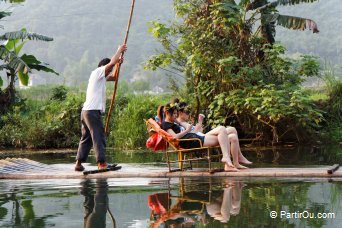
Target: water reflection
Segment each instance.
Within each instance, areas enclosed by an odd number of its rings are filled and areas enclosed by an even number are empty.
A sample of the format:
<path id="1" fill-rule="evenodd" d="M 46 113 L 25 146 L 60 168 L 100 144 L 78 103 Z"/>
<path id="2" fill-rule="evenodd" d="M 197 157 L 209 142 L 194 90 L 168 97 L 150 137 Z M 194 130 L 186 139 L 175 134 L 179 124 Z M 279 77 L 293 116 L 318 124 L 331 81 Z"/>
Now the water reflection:
<path id="1" fill-rule="evenodd" d="M 108 184 L 106 179 L 96 179 L 95 185 L 92 180 L 88 179 L 81 182 L 81 189 L 80 193 L 84 196 L 84 214 L 85 212 L 84 219 L 84 228 L 91 228 L 106 227 L 106 217 L 108 213 L 112 221 L 113 227 L 116 227 L 115 219 L 109 207 L 108 202 Z M 95 192 L 94 194 L 93 188 L 95 188 Z"/>
<path id="2" fill-rule="evenodd" d="M 295 179 L 279 180 L 266 178 L 240 179 L 191 177 L 193 178 L 149 179 L 141 178 L 85 180 L 0 180 L 0 227 L 61 227 L 65 226 L 69 228 L 90 227 L 225 227 L 247 227 L 252 226 L 259 227 L 342 227 L 342 179 L 333 179 L 331 183 L 324 179 Z M 334 218 L 315 219 L 278 217 L 270 218 L 270 211 L 277 211 L 279 216 L 281 211 L 289 212 L 334 213 Z"/>
<path id="3" fill-rule="evenodd" d="M 222 196 L 212 197 L 211 202 L 207 203 L 206 208 L 209 215 L 216 220 L 221 221 L 219 222 L 227 223 L 229 220 L 231 215 L 235 215 L 239 214 L 241 206 L 241 192 L 244 185 L 242 182 L 234 181 L 226 181 L 225 186 L 224 185 Z"/>
<path id="4" fill-rule="evenodd" d="M 245 185 L 240 181 L 236 181 L 227 179 L 219 184 L 224 186 L 218 186 L 217 183 L 212 183 L 211 181 L 198 184 L 198 183 L 181 179 L 180 181 L 178 194 L 173 192 L 170 188 L 167 192 L 157 193 L 148 196 L 148 205 L 151 210 L 150 221 L 151 219 L 151 227 L 193 227 L 197 224 L 207 225 L 212 222 L 209 220 L 216 220 L 222 223 L 226 223 L 230 220 L 230 216 L 239 214 L 241 206 L 241 200 L 242 190 Z"/>

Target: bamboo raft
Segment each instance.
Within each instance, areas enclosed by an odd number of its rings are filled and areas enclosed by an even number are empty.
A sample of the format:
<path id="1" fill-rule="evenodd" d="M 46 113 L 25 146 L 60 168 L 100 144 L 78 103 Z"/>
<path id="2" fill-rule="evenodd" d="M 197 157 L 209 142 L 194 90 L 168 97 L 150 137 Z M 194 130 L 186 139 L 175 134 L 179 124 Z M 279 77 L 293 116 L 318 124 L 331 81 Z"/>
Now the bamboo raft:
<path id="1" fill-rule="evenodd" d="M 74 164 L 56 164 L 50 165 L 23 158 L 9 158 L 0 160 L 0 179 L 74 179 L 89 178 L 93 179 L 98 178 L 158 178 L 183 177 L 260 177 L 283 178 L 295 177 L 300 178 L 342 178 L 342 171 L 337 164 L 333 166 L 324 166 L 305 168 L 253 168 L 242 170 L 239 172 L 218 172 L 211 174 L 206 170 L 198 169 L 180 172 L 168 172 L 166 167 L 135 166 L 124 164 L 122 170 L 87 175 L 83 175 L 83 173 L 74 171 Z M 96 167 L 85 163 L 86 170 L 96 169 Z"/>

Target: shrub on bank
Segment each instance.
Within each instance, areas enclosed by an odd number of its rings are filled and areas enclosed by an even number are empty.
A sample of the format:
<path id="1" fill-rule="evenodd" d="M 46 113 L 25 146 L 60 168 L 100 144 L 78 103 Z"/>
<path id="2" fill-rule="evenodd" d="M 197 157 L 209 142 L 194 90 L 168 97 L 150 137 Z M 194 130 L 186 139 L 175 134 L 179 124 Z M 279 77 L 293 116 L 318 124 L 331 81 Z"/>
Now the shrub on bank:
<path id="1" fill-rule="evenodd" d="M 36 103 L 27 100 L 22 106 L 15 107 L 13 111 L 1 117 L 0 122 L 2 126 L 0 130 L 0 147 L 7 147 L 34 148 L 56 148 L 75 147 L 77 141 L 80 133 L 79 114 L 83 100 L 81 96 L 70 95 L 63 101 L 52 100 Z"/>
<path id="2" fill-rule="evenodd" d="M 27 100 L 22 104 L 16 107 L 9 113 L 0 117 L 0 148 L 8 148 L 12 147 L 25 148 L 77 148 L 81 134 L 80 125 L 80 112 L 85 98 L 83 94 L 67 94 L 65 100 L 57 99 L 49 99 L 37 102 L 31 100 Z M 107 140 L 107 146 L 129 149 L 135 149 L 139 147 L 143 147 L 147 136 L 146 128 L 143 119 L 153 117 L 159 104 L 166 103 L 167 98 L 145 95 L 130 95 L 124 96 L 119 94 L 116 99 L 114 112 L 112 114 L 110 129 L 110 135 Z M 108 99 L 107 104 L 109 109 L 110 102 Z M 104 115 L 104 123 L 106 116 Z"/>
<path id="3" fill-rule="evenodd" d="M 128 149 L 144 148 L 146 139 L 148 136 L 145 125 L 144 120 L 155 116 L 157 108 L 159 105 L 167 103 L 171 99 L 164 97 L 151 96 L 141 95 L 131 95 L 127 97 L 120 97 L 117 102 L 118 105 L 116 106 L 110 127 L 110 134 L 107 141 L 107 145 L 110 147 L 118 147 Z"/>

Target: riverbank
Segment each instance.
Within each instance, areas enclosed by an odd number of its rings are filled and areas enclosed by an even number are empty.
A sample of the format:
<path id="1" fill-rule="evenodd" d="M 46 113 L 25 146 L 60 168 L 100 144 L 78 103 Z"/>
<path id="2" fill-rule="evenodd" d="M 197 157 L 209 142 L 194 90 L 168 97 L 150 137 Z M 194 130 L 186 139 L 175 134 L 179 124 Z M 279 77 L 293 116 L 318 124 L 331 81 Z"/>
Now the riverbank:
<path id="1" fill-rule="evenodd" d="M 71 154 L 75 154 L 77 153 L 77 149 L 46 149 L 42 150 L 42 149 L 37 150 L 23 149 L 18 149 L 15 148 L 11 149 L 0 149 L 0 159 L 1 157 L 3 158 L 9 156 L 11 157 L 25 155 L 40 155 L 38 154 L 47 155 L 54 155 L 59 154 L 63 155 L 64 154 L 66 155 Z"/>

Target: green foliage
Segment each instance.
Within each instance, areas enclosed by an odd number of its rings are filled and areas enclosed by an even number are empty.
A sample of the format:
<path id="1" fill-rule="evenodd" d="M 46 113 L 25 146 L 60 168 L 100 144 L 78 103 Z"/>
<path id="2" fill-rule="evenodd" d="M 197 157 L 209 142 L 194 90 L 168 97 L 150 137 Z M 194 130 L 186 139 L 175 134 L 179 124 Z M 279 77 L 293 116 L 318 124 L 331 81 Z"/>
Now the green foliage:
<path id="1" fill-rule="evenodd" d="M 15 3 L 16 4 L 25 2 L 25 0 L 0 0 L 3 1 L 7 2 L 8 1 L 10 3 Z"/>
<path id="2" fill-rule="evenodd" d="M 329 114 L 334 117 L 342 121 L 342 80 L 338 79 L 336 79 L 333 77 L 326 76 L 325 79 L 328 93 L 329 97 L 328 101 L 329 107 Z"/>
<path id="3" fill-rule="evenodd" d="M 46 63 L 42 63 L 42 62 L 38 60 L 32 55 L 25 55 L 19 56 L 19 53 L 27 40 L 33 40 L 52 41 L 53 39 L 49 37 L 35 33 L 27 32 L 25 28 L 24 28 L 19 31 L 12 32 L 8 32 L 0 36 L 0 40 L 5 40 L 5 43 L 0 45 L 0 59 L 3 63 L 0 67 L 0 71 L 5 70 L 9 81 L 7 88 L 3 91 L 0 90 L 0 105 L 4 107 L 1 113 L 7 112 L 14 105 L 15 101 L 16 94 L 15 85 L 16 80 L 19 78 L 22 84 L 27 85 L 29 81 L 29 75 L 32 69 L 57 74 L 54 70 L 48 67 Z M 2 11 L 0 18 L 11 15 L 8 12 Z M 10 3 L 18 3 L 23 1 L 10 1 Z M 0 88 L 3 84 L 2 78 L 0 81 Z"/>
<path id="4" fill-rule="evenodd" d="M 168 66 L 172 69 L 177 69 L 186 76 L 185 88 L 190 96 L 194 97 L 196 109 L 208 114 L 209 123 L 212 127 L 216 125 L 236 125 L 245 135 L 254 136 L 260 136 L 266 140 L 270 140 L 274 142 L 292 140 L 302 141 L 309 137 L 309 133 L 313 132 L 322 119 L 322 112 L 309 100 L 309 95 L 301 90 L 300 85 L 305 77 L 318 75 L 319 65 L 315 57 L 303 56 L 298 62 L 284 57 L 285 49 L 281 44 L 271 42 L 263 30 L 268 26 L 272 30 L 271 20 L 261 17 L 261 26 L 255 30 L 251 28 L 256 27 L 261 15 L 270 15 L 277 11 L 274 7 L 279 4 L 293 4 L 306 1 L 279 1 L 275 6 L 265 0 L 257 1 L 241 1 L 239 5 L 234 0 L 214 1 L 199 0 L 195 1 L 181 0 L 174 0 L 176 14 L 181 18 L 168 25 L 164 25 L 159 22 L 152 22 L 150 30 L 165 49 L 158 55 L 151 58 L 145 67 L 152 69 Z M 295 19 L 291 27 L 297 26 Z M 251 9 L 257 10 L 250 14 Z M 251 3 L 255 4 L 252 8 Z"/>
<path id="5" fill-rule="evenodd" d="M 79 96 L 69 95 L 66 100 L 62 102 L 58 101 L 51 101 L 42 103 L 37 106 L 28 106 L 27 104 L 14 109 L 11 113 L 1 116 L 1 122 L 3 126 L 0 131 L 0 145 L 6 147 L 46 148 L 57 148 L 74 147 L 77 145 L 80 135 L 79 136 L 80 128 L 79 117 L 83 101 L 82 97 Z"/>
<path id="6" fill-rule="evenodd" d="M 45 36 L 40 34 L 29 32 L 27 32 L 24 28 L 24 30 L 9 32 L 6 33 L 0 36 L 0 40 L 19 40 L 17 39 L 23 40 L 27 40 L 25 39 L 32 40 L 51 41 L 53 41 L 53 38 Z"/>
<path id="7" fill-rule="evenodd" d="M 50 100 L 53 100 L 62 101 L 66 99 L 68 91 L 66 87 L 62 85 L 63 86 L 60 86 L 53 88 L 52 92 L 52 96 L 51 96 Z"/>
<path id="8" fill-rule="evenodd" d="M 308 137 L 297 133 L 305 129 L 310 130 L 311 127 L 316 126 L 322 121 L 322 112 L 312 107 L 311 101 L 306 93 L 300 90 L 296 90 L 288 87 L 278 88 L 274 85 L 270 84 L 269 85 L 248 87 L 244 89 L 237 89 L 232 91 L 228 94 L 224 93 L 219 94 L 214 100 L 209 107 L 210 109 L 208 117 L 211 125 L 225 125 L 227 120 L 231 120 L 243 128 L 245 132 L 251 135 L 258 135 L 267 138 L 272 138 L 276 141 L 283 140 L 281 139 L 302 141 Z"/>
<path id="9" fill-rule="evenodd" d="M 81 134 L 80 127 L 80 115 L 82 106 L 86 96 L 82 93 L 75 94 L 70 92 L 76 89 L 59 86 L 54 88 L 46 88 L 40 87 L 35 90 L 29 89 L 32 92 L 23 91 L 21 95 L 27 98 L 27 99 L 15 107 L 12 111 L 0 116 L 0 147 L 8 148 L 12 147 L 29 148 L 77 148 Z M 113 114 L 110 128 L 111 132 L 107 140 L 107 146 L 129 149 L 143 148 L 147 137 L 146 127 L 143 120 L 156 116 L 157 107 L 161 104 L 165 104 L 170 98 L 166 96 L 134 95 L 127 93 L 124 94 L 120 85 L 118 91 L 115 103 L 115 109 Z M 41 98 L 42 92 L 46 94 Z M 106 104 L 109 106 L 109 99 Z"/>
<path id="10" fill-rule="evenodd" d="M 299 74 L 303 76 L 315 76 L 319 75 L 320 65 L 319 67 L 318 61 L 318 57 L 311 56 L 305 55 L 304 54 L 301 65 L 299 69 Z"/>
<path id="11" fill-rule="evenodd" d="M 342 80 L 336 78 L 333 72 L 327 71 L 323 78 L 325 80 L 327 93 L 328 93 L 328 99 L 320 104 L 326 109 L 325 117 L 326 119 L 325 125 L 326 125 L 325 131 L 327 132 L 326 136 L 327 140 L 341 142 L 342 140 Z"/>
<path id="12" fill-rule="evenodd" d="M 38 102 L 43 102 L 49 100 L 53 95 L 53 91 L 60 86 L 52 85 L 53 84 L 49 85 L 39 85 L 31 87 L 27 89 L 19 90 L 18 92 L 21 96 L 29 101 Z M 83 97 L 82 92 L 86 91 L 86 87 L 81 85 L 77 87 L 65 87 L 66 89 L 69 93 L 78 94 Z"/>
<path id="13" fill-rule="evenodd" d="M 108 140 L 108 146 L 113 146 L 122 148 L 126 149 L 130 149 L 145 148 L 145 142 L 148 137 L 145 124 L 144 123 L 144 119 L 153 118 L 156 114 L 156 112 L 159 105 L 167 103 L 168 99 L 162 97 L 138 95 L 130 95 L 118 98 L 117 104 L 113 118 L 115 123 L 111 127 L 110 136 Z"/>
<path id="14" fill-rule="evenodd" d="M 42 61 L 37 60 L 35 56 L 23 54 L 22 56 L 19 56 L 19 53 L 26 41 L 34 39 L 38 40 L 47 41 L 51 41 L 54 39 L 39 34 L 27 32 L 25 28 L 20 31 L 6 33 L 0 37 L 1 40 L 6 40 L 5 44 L 0 46 L 0 58 L 6 63 L 2 67 L 10 72 L 11 70 L 15 73 L 18 72 L 20 78 L 24 85 L 27 85 L 28 81 L 28 74 L 32 69 L 40 71 L 41 70 L 47 72 L 53 73 L 59 75 L 55 71 L 50 68 L 46 67 L 47 64 L 40 62 Z"/>

